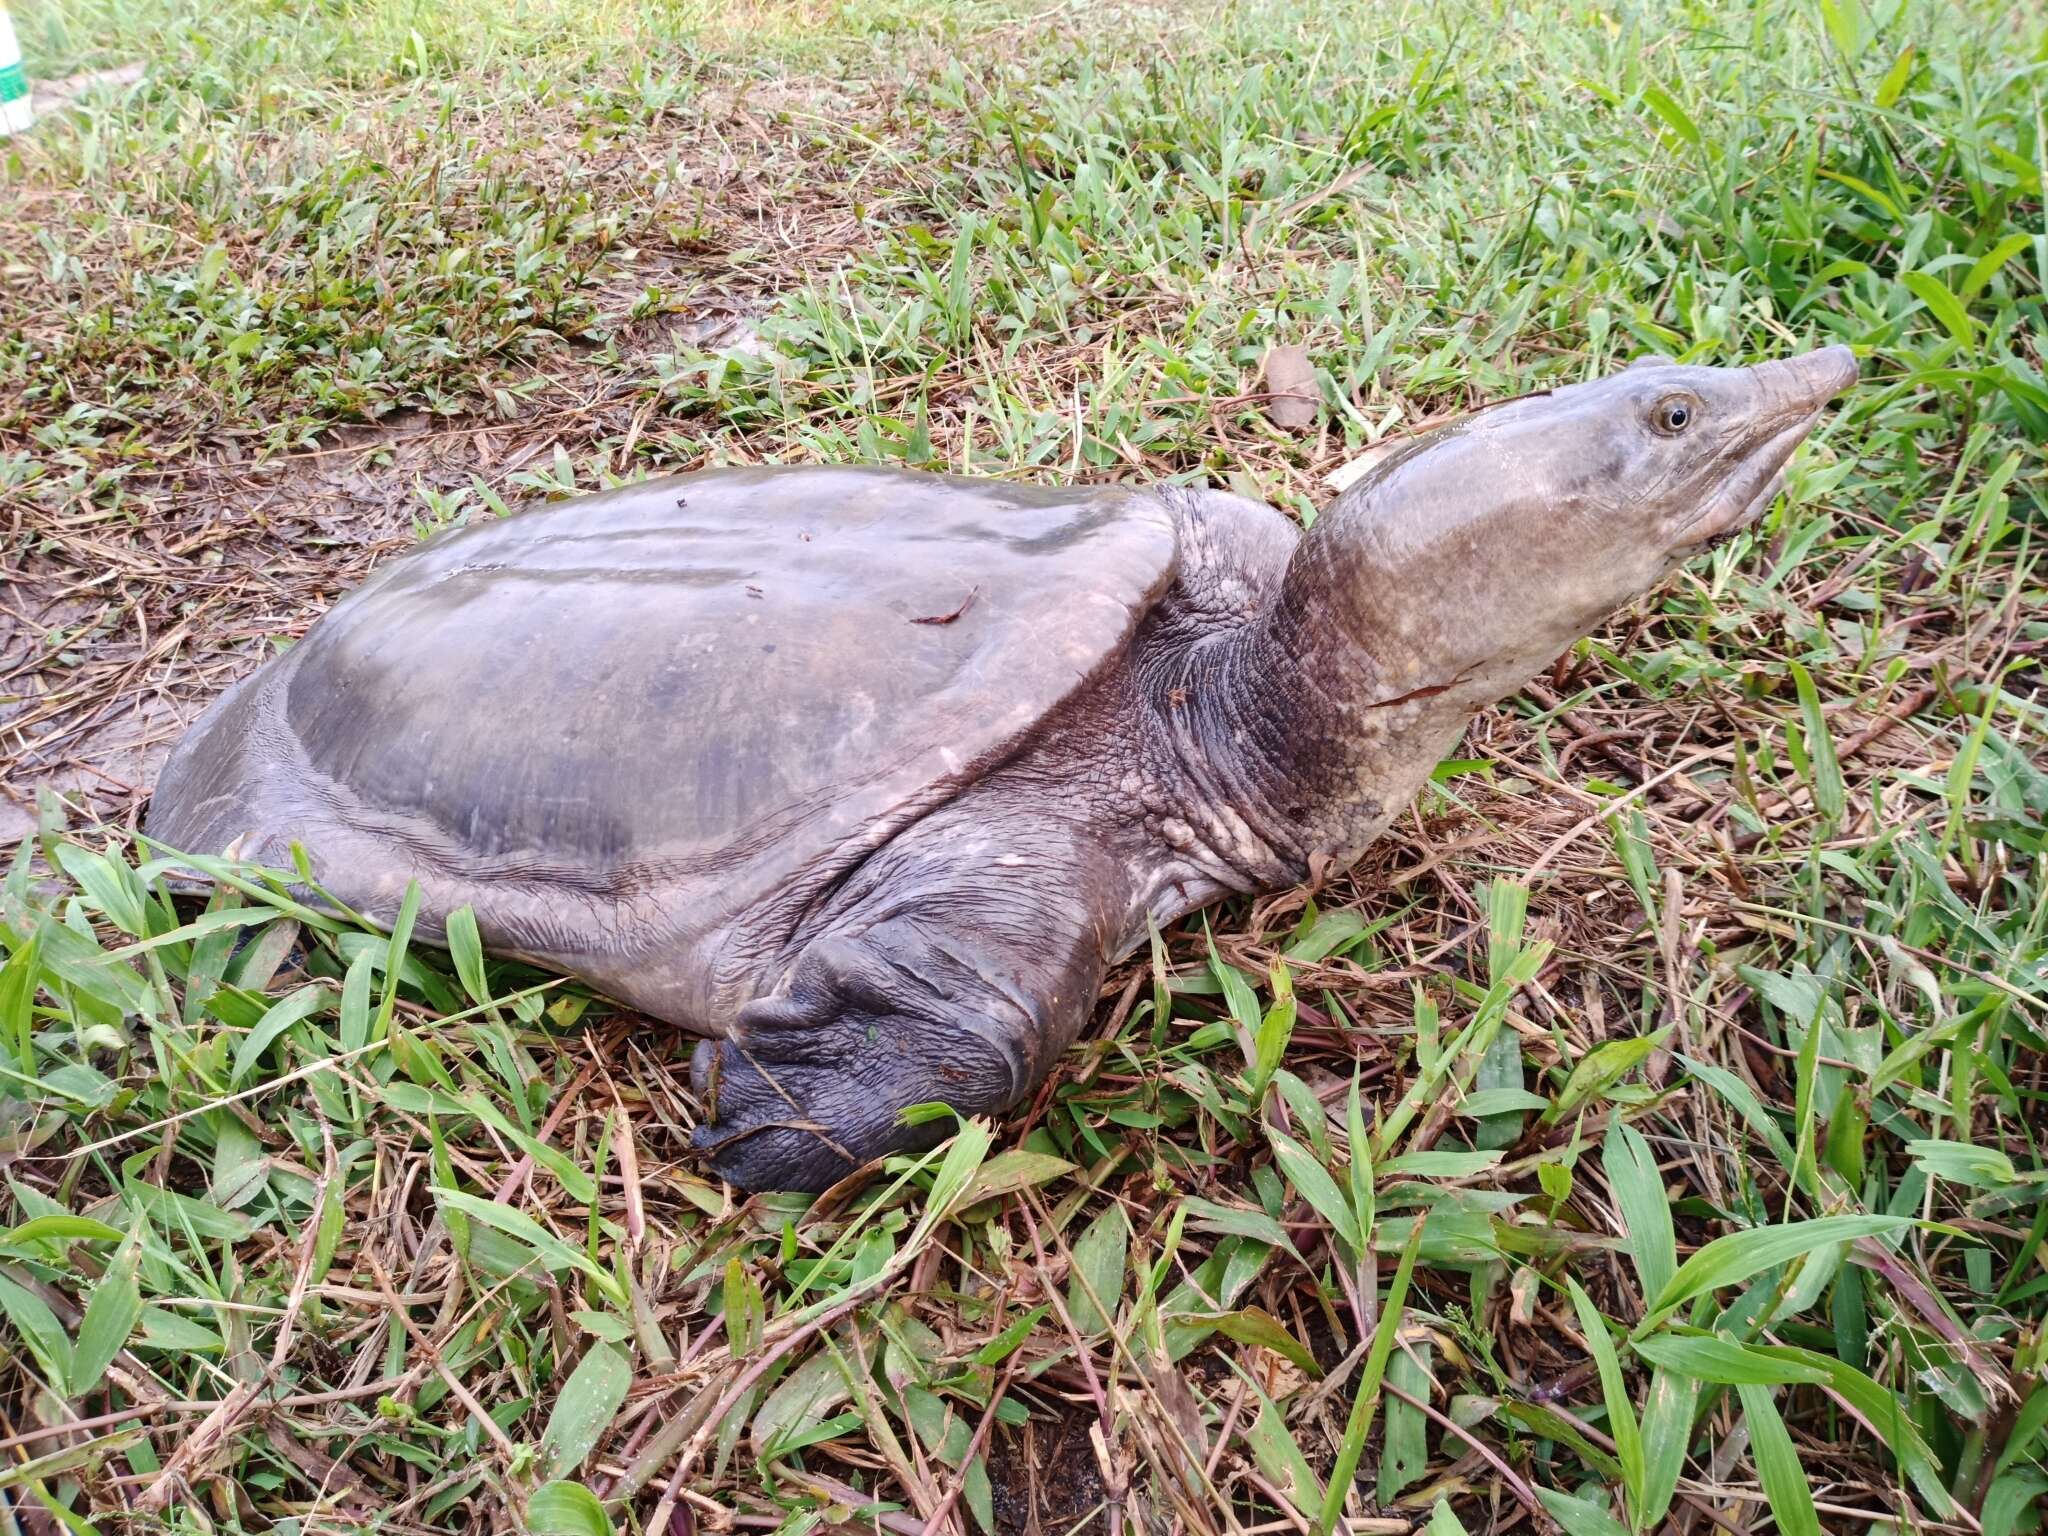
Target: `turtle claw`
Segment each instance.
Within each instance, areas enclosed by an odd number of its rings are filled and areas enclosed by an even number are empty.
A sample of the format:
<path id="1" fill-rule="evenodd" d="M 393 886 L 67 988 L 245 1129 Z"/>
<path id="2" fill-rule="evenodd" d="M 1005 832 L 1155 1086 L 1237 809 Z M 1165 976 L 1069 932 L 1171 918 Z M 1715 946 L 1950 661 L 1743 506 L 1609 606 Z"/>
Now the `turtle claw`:
<path id="1" fill-rule="evenodd" d="M 913 1004 L 890 997 L 885 983 L 900 974 L 865 947 L 827 941 L 808 951 L 783 995 L 757 998 L 740 1009 L 727 1039 L 700 1043 L 692 1062 L 693 1086 L 705 1105 L 708 1122 L 694 1138 L 717 1174 L 740 1188 L 821 1191 L 868 1160 L 893 1152 L 923 1149 L 945 1136 L 947 1122 L 905 1125 L 901 1111 L 912 1105 L 939 1100 L 966 1114 L 999 1111 L 1015 1097 L 1014 1066 L 965 1003 L 926 987 Z"/>
<path id="2" fill-rule="evenodd" d="M 709 1155 L 711 1170 L 731 1184 L 746 1190 L 781 1189 L 818 1193 L 873 1156 L 895 1147 L 874 1145 L 873 1127 L 850 1146 L 829 1118 L 834 1104 L 834 1079 L 841 1093 L 860 1094 L 860 1086 L 840 1073 L 789 1062 L 766 1063 L 745 1046 L 730 1040 L 700 1042 L 692 1059 L 692 1085 L 714 1119 L 696 1128 L 692 1144 Z"/>

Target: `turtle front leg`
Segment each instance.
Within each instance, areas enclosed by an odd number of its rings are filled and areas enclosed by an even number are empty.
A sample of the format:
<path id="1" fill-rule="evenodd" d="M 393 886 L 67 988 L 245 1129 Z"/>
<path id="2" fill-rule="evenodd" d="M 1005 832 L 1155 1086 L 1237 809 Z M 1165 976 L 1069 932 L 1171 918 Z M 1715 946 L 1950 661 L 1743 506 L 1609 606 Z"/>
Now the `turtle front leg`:
<path id="1" fill-rule="evenodd" d="M 716 1117 L 696 1133 L 716 1173 L 741 1188 L 820 1191 L 859 1165 L 886 1153 L 923 1149 L 950 1133 L 950 1119 L 905 1126 L 901 1111 L 920 1103 L 943 1102 L 962 1114 L 1001 1113 L 1031 1092 L 1084 1023 L 1105 967 L 1102 949 L 1091 933 L 1048 934 L 1046 922 L 942 925 L 900 914 L 859 931 L 822 937 L 803 951 L 783 991 L 743 1006 L 729 1039 L 701 1043 L 693 1061 L 693 1083 Z"/>

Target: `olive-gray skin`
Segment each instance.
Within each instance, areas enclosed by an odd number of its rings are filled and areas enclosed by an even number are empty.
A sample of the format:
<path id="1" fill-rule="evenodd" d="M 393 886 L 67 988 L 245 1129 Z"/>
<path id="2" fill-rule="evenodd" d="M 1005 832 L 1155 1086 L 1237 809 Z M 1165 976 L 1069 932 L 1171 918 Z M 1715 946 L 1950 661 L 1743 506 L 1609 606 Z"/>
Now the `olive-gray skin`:
<path id="1" fill-rule="evenodd" d="M 300 842 L 322 887 L 355 910 L 388 922 L 416 880 L 425 937 L 466 904 L 490 949 L 576 975 L 627 1005 L 703 1037 L 692 1072 L 717 1114 L 698 1134 L 717 1171 L 739 1186 L 819 1190 L 873 1156 L 930 1142 L 945 1126 L 903 1124 L 905 1107 L 939 1100 L 964 1113 L 999 1113 L 1033 1090 L 1087 1021 L 1106 969 L 1160 925 L 1227 894 L 1279 888 L 1352 863 L 1417 791 L 1475 710 L 1507 695 L 1584 633 L 1769 504 L 1791 452 L 1857 370 L 1845 347 L 1742 370 L 1649 364 L 1484 410 L 1402 447 L 1301 530 L 1275 510 L 1223 492 L 1172 487 L 1039 488 L 879 469 L 713 469 L 556 504 L 445 535 L 390 563 L 195 722 L 160 777 L 146 831 L 169 848 L 286 864 Z"/>

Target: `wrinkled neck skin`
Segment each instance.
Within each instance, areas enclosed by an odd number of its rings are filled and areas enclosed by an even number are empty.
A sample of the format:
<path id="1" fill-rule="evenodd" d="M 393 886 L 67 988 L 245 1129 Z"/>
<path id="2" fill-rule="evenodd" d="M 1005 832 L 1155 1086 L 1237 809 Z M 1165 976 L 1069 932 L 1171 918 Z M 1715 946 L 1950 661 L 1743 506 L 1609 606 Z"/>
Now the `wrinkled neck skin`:
<path id="1" fill-rule="evenodd" d="M 1515 603 L 1510 552 L 1480 548 L 1455 513 L 1381 505 L 1369 486 L 1328 507 L 1296 547 L 1277 585 L 1243 622 L 1187 645 L 1172 664 L 1146 668 L 1149 690 L 1176 766 L 1187 833 L 1179 850 L 1223 889 L 1255 891 L 1349 868 L 1413 798 L 1476 711 L 1507 696 L 1605 615 L 1595 599 L 1546 607 Z"/>

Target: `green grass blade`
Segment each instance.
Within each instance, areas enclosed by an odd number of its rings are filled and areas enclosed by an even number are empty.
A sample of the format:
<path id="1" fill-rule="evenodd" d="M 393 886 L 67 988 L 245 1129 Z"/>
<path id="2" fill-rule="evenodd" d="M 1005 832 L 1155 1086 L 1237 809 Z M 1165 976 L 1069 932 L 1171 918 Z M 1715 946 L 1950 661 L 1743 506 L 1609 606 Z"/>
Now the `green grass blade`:
<path id="1" fill-rule="evenodd" d="M 1615 1445 L 1631 1507 L 1636 1513 L 1640 1525 L 1645 1490 L 1644 1457 L 1640 1428 L 1619 1359 L 1604 1318 L 1576 1279 L 1567 1279 L 1567 1286 L 1581 1329 L 1597 1367 L 1609 1421 L 1608 1428 Z"/>
<path id="2" fill-rule="evenodd" d="M 1639 1334 L 1698 1295 L 1739 1282 L 1832 1243 L 1897 1232 L 1912 1224 L 1908 1218 L 1870 1215 L 1842 1215 L 1745 1230 L 1713 1239 L 1684 1262 L 1652 1304 Z"/>
<path id="3" fill-rule="evenodd" d="M 1688 1453 L 1700 1386 L 1692 1376 L 1660 1367 L 1654 1371 L 1642 1414 L 1643 1478 L 1636 1523 L 1643 1530 L 1656 1530 L 1668 1513 Z"/>
<path id="4" fill-rule="evenodd" d="M 1335 1529 L 1354 1473 L 1365 1446 L 1377 1408 L 1388 1359 L 1394 1347 L 1423 1235 L 1423 1222 L 1417 1221 L 1401 1254 L 1372 1339 L 1329 1478 L 1329 1482 L 1317 1522 L 1318 1536 L 1327 1536 Z"/>
<path id="5" fill-rule="evenodd" d="M 140 1317 L 142 1306 L 138 1276 L 140 1237 L 132 1234 L 121 1246 L 93 1290 L 81 1320 L 72 1355 L 69 1384 L 72 1395 L 81 1396 L 96 1389 L 117 1354 L 126 1345 Z"/>
<path id="6" fill-rule="evenodd" d="M 598 1498 L 581 1484 L 568 1481 L 554 1481 L 537 1488 L 526 1502 L 526 1528 L 536 1536 L 615 1536 L 615 1529 Z"/>
<path id="7" fill-rule="evenodd" d="M 1275 1158 L 1287 1180 L 1344 1241 L 1353 1256 L 1363 1253 L 1363 1240 L 1352 1201 L 1339 1188 L 1335 1180 L 1308 1149 L 1276 1129 L 1268 1129 L 1268 1136 Z"/>
<path id="8" fill-rule="evenodd" d="M 632 1383 L 633 1370 L 625 1354 L 608 1343 L 593 1343 L 564 1384 L 551 1411 L 542 1439 L 543 1464 L 548 1475 L 569 1475 L 579 1470 L 617 1414 Z"/>
<path id="9" fill-rule="evenodd" d="M 1728 1339 L 1705 1335 L 1681 1335 L 1662 1333 L 1631 1341 L 1633 1352 L 1655 1366 L 1707 1383 L 1723 1385 L 1771 1385 L 1826 1382 L 1827 1374 L 1801 1362 L 1768 1355 Z"/>
<path id="10" fill-rule="evenodd" d="M 1746 1382 L 1736 1387 L 1744 1412 L 1760 1479 L 1778 1530 L 1786 1536 L 1820 1536 L 1821 1529 L 1810 1486 L 1797 1451 L 1767 1387 Z"/>
<path id="11" fill-rule="evenodd" d="M 1646 1303 L 1666 1290 L 1677 1268 L 1676 1242 L 1669 1205 L 1653 1152 L 1644 1138 L 1632 1128 L 1618 1122 L 1611 1128 L 1603 1150 L 1603 1167 L 1612 1186 L 1622 1220 L 1624 1241 L 1636 1270 Z"/>

